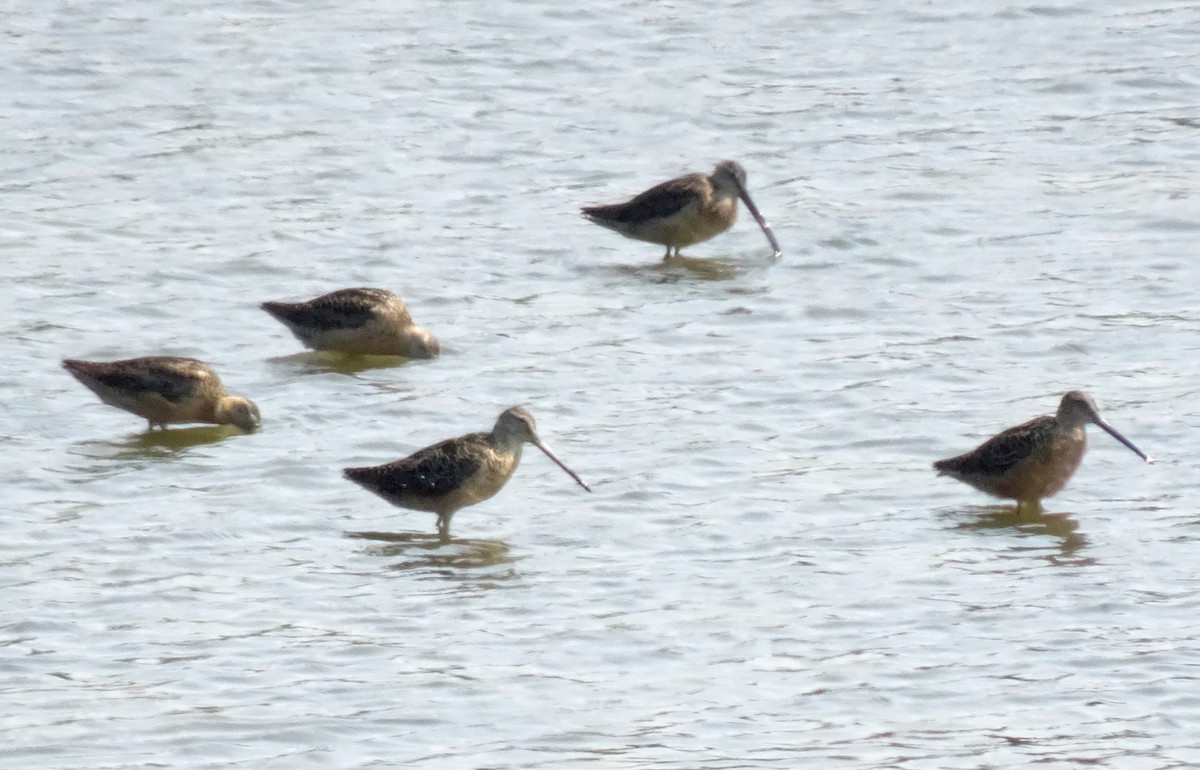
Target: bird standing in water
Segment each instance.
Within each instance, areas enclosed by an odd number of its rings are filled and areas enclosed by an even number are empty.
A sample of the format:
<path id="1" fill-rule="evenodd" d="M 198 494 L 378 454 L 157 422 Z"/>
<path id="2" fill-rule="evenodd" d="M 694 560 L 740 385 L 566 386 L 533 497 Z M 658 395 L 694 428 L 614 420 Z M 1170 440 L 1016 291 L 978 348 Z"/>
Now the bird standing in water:
<path id="1" fill-rule="evenodd" d="M 65 368 L 104 402 L 147 419 L 151 429 L 157 426 L 165 429 L 166 424 L 196 422 L 234 425 L 248 433 L 258 430 L 261 424 L 260 414 L 256 405 L 248 399 L 228 394 L 214 370 L 207 364 L 196 359 L 171 356 L 152 356 L 108 362 L 93 362 L 67 359 L 62 363 Z"/>
<path id="2" fill-rule="evenodd" d="M 1080 391 L 1070 391 L 1062 397 L 1056 414 L 1039 417 L 1001 432 L 970 452 L 935 462 L 932 466 L 942 475 L 947 475 L 993 496 L 1017 500 L 1019 507 L 1039 508 L 1041 499 L 1055 494 L 1062 489 L 1078 467 L 1086 448 L 1085 424 L 1095 424 L 1149 463 L 1151 459 L 1100 417 L 1092 398 Z"/>
<path id="3" fill-rule="evenodd" d="M 622 203 L 583 207 L 580 212 L 590 221 L 631 238 L 666 246 L 665 260 L 679 255 L 680 249 L 709 239 L 729 229 L 737 218 L 737 198 L 742 200 L 766 236 L 777 258 L 782 253 L 773 233 L 751 198 L 746 188 L 746 172 L 738 162 L 724 160 L 717 164 L 711 175 L 693 173 L 663 182 Z"/>
<path id="4" fill-rule="evenodd" d="M 374 288 L 347 288 L 334 291 L 304 302 L 264 301 L 260 307 L 288 327 L 305 346 L 317 351 L 335 351 L 353 355 L 391 355 L 422 359 L 435 358 L 441 351 L 432 334 L 415 325 L 404 303 L 390 291 Z"/>
<path id="5" fill-rule="evenodd" d="M 523 407 L 515 406 L 502 411 L 491 432 L 477 432 L 442 441 L 419 450 L 407 457 L 384 465 L 344 468 L 344 476 L 397 506 L 436 513 L 438 530 L 444 535 L 448 534 L 450 520 L 458 509 L 491 498 L 506 484 L 518 465 L 524 443 L 531 443 L 543 452 L 587 491 L 591 491 L 578 475 L 564 464 L 538 437 L 534 417 Z"/>

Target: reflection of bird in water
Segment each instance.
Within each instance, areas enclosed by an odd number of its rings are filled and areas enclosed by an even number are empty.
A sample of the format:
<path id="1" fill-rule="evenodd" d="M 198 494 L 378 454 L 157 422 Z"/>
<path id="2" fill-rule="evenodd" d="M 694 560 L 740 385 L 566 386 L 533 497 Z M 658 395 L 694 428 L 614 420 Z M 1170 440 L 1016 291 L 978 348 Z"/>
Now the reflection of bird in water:
<path id="1" fill-rule="evenodd" d="M 1017 500 L 1020 506 L 1038 507 L 1042 498 L 1052 496 L 1062 489 L 1077 468 L 1086 449 L 1085 425 L 1091 423 L 1098 426 L 1148 462 L 1152 462 L 1145 454 L 1101 418 L 1093 401 L 1082 391 L 1070 391 L 1063 396 L 1055 415 L 1039 417 L 1001 432 L 968 453 L 935 462 L 934 467 L 942 475 L 948 475 L 993 496 Z"/>
<path id="2" fill-rule="evenodd" d="M 262 423 L 257 405 L 245 398 L 229 395 L 215 372 L 208 364 L 195 359 L 170 356 L 151 356 L 108 362 L 92 362 L 67 359 L 62 365 L 82 383 L 98 395 L 103 402 L 133 413 L 148 420 L 150 429 L 156 426 L 163 428 L 169 423 L 197 422 L 234 425 L 246 432 L 255 432 Z"/>
<path id="3" fill-rule="evenodd" d="M 465 578 L 463 570 L 468 570 L 471 578 L 492 581 L 515 577 L 515 573 L 508 566 L 516 561 L 507 543 L 500 540 L 463 538 L 454 540 L 452 548 L 447 533 L 429 534 L 422 533 L 365 531 L 347 533 L 348 537 L 375 542 L 376 546 L 371 549 L 374 555 L 388 559 L 400 559 L 389 564 L 387 568 L 398 571 L 411 570 L 432 571 L 456 578 Z"/>
<path id="4" fill-rule="evenodd" d="M 446 440 L 419 450 L 406 458 L 378 466 L 345 468 L 345 477 L 400 507 L 438 513 L 438 531 L 448 532 L 450 519 L 458 509 L 490 498 L 502 488 L 517 468 L 525 442 L 532 443 L 558 465 L 586 490 L 591 489 L 537 437 L 534 417 L 522 407 L 512 407 L 501 413 L 491 432 L 478 432 Z"/>
<path id="5" fill-rule="evenodd" d="M 390 291 L 373 288 L 348 288 L 334 291 L 304 302 L 287 302 L 269 301 L 261 304 L 261 308 L 287 326 L 305 346 L 317 351 L 333 351 L 356 355 L 387 355 L 423 359 L 434 358 L 441 352 L 438 343 L 428 331 L 415 325 L 404 303 Z"/>
<path id="6" fill-rule="evenodd" d="M 1039 537 L 1047 535 L 1057 540 L 1058 548 L 1045 550 L 1014 542 L 1009 549 L 1015 554 L 1024 557 L 1032 552 L 1041 553 L 1052 562 L 1060 564 L 1084 564 L 1093 562 L 1092 558 L 1077 555 L 1088 546 L 1088 536 L 1078 531 L 1079 524 L 1070 514 L 1058 513 L 1048 514 L 1040 511 L 1008 506 L 982 506 L 973 512 L 970 519 L 957 524 L 955 528 L 974 531 L 1013 530 L 1023 535 Z"/>
<path id="7" fill-rule="evenodd" d="M 663 182 L 622 203 L 583 207 L 581 211 L 587 220 L 631 238 L 666 246 L 665 260 L 679 255 L 680 249 L 709 239 L 729 229 L 737 218 L 737 198 L 742 200 L 766 236 L 777 258 L 781 250 L 769 226 L 750 197 L 746 187 L 746 172 L 740 164 L 727 160 L 719 162 L 711 175 L 693 173 Z"/>

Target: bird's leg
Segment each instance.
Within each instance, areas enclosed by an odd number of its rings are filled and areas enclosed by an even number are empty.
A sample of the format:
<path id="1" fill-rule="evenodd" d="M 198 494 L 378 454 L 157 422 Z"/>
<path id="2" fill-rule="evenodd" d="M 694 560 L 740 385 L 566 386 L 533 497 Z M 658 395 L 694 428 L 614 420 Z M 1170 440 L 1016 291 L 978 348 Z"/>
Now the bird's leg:
<path id="1" fill-rule="evenodd" d="M 1035 515 L 1042 512 L 1041 502 L 1035 499 L 1033 500 L 1019 500 L 1016 509 L 1017 515 Z"/>

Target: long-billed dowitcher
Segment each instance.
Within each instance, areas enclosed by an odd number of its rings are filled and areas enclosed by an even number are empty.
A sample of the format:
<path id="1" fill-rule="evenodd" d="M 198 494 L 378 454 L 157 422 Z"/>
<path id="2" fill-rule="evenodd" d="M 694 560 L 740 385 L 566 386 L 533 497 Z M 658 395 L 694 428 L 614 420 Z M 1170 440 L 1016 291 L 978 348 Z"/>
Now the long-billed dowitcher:
<path id="1" fill-rule="evenodd" d="M 415 325 L 405 304 L 390 291 L 374 288 L 348 288 L 337 290 L 304 302 L 267 301 L 261 304 L 262 309 L 287 326 L 305 346 L 318 351 L 334 351 L 358 355 L 390 355 L 424 359 L 436 357 L 441 352 L 437 341 L 428 331 Z"/>
<path id="2" fill-rule="evenodd" d="M 1056 414 L 1042 416 L 1003 431 L 968 453 L 935 462 L 932 466 L 942 475 L 948 475 L 993 496 L 1017 500 L 1019 507 L 1038 507 L 1042 498 L 1053 496 L 1062 489 L 1078 467 L 1086 448 L 1085 424 L 1095 424 L 1149 463 L 1151 459 L 1100 417 L 1092 398 L 1080 391 L 1070 391 L 1062 397 Z"/>
<path id="3" fill-rule="evenodd" d="M 151 429 L 157 426 L 164 429 L 166 424 L 196 422 L 234 425 L 246 432 L 255 432 L 261 425 L 260 413 L 256 405 L 246 398 L 229 395 L 215 372 L 208 364 L 195 359 L 171 356 L 151 356 L 108 362 L 93 362 L 67 359 L 62 363 L 65 368 L 104 402 L 147 419 Z"/>
<path id="4" fill-rule="evenodd" d="M 588 220 L 633 239 L 666 246 L 665 260 L 679 253 L 681 248 L 707 240 L 729 229 L 737 218 L 737 198 L 741 199 L 766 236 L 777 258 L 782 253 L 773 233 L 751 198 L 746 188 L 746 172 L 738 162 L 724 160 L 717 164 L 712 174 L 693 173 L 658 184 L 623 203 L 585 207 L 580 210 Z"/>
<path id="5" fill-rule="evenodd" d="M 486 500 L 500 491 L 518 466 L 524 443 L 531 443 L 543 452 L 587 491 L 592 491 L 576 473 L 566 466 L 538 437 L 534 417 L 525 409 L 516 405 L 501 413 L 491 432 L 477 432 L 442 441 L 419 450 L 407 457 L 384 465 L 343 469 L 345 477 L 400 507 L 437 513 L 438 530 L 447 534 L 451 518 L 460 508 Z"/>

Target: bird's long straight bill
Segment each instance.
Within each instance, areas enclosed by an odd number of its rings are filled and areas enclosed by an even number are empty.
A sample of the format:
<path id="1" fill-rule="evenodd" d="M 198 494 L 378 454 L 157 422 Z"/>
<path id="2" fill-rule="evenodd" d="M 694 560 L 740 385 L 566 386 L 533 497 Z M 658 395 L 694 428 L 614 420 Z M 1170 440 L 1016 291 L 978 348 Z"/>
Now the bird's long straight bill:
<path id="1" fill-rule="evenodd" d="M 1102 420 L 1096 419 L 1095 423 L 1110 435 L 1131 450 L 1140 457 L 1147 463 L 1155 462 L 1115 429 Z"/>
<path id="2" fill-rule="evenodd" d="M 577 482 L 581 487 L 590 492 L 592 491 L 588 485 L 572 470 L 567 466 L 543 443 L 539 439 L 532 442 L 548 457 Z"/>
<path id="3" fill-rule="evenodd" d="M 773 256 L 777 258 L 781 256 L 782 252 L 780 247 L 769 225 L 761 214 L 749 195 L 745 190 L 741 190 L 740 196 L 753 217 L 764 233 L 774 251 Z"/>

